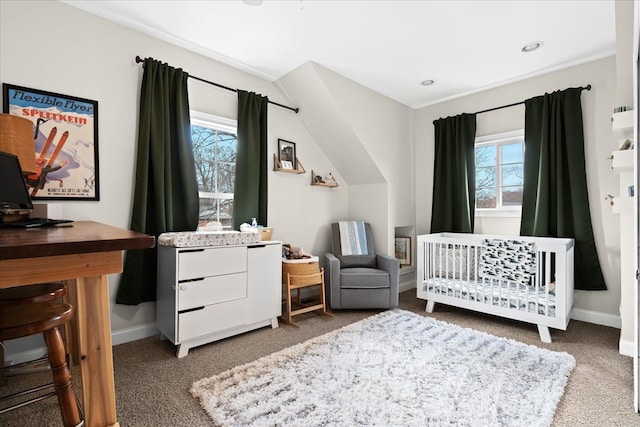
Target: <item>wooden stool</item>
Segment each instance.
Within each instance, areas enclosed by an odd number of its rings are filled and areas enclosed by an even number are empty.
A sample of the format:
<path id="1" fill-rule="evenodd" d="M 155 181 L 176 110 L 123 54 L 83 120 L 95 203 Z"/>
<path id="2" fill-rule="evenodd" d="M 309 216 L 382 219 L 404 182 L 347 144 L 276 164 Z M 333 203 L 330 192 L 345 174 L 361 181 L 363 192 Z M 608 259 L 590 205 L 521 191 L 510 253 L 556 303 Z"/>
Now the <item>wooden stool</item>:
<path id="1" fill-rule="evenodd" d="M 312 271 L 318 271 L 317 263 L 312 264 L 300 265 L 298 271 L 312 274 L 292 274 L 287 271 L 284 276 L 286 288 L 285 294 L 286 304 L 286 309 L 282 317 L 282 321 L 295 327 L 300 327 L 291 320 L 293 316 L 309 312 L 318 312 L 318 314 L 333 317 L 333 315 L 327 312 L 325 298 L 324 273 L 324 269 L 320 269 L 317 273 Z M 320 301 L 315 304 L 304 304 L 301 299 L 300 290 L 302 288 L 320 285 Z M 291 293 L 292 289 L 297 291 L 296 302 L 299 308 L 293 309 Z"/>
<path id="2" fill-rule="evenodd" d="M 64 426 L 78 426 L 81 422 L 78 407 L 72 387 L 69 369 L 66 362 L 66 354 L 59 326 L 69 321 L 73 315 L 73 307 L 67 303 L 48 302 L 36 304 L 24 304 L 5 306 L 0 311 L 0 341 L 19 338 L 43 332 L 44 339 L 48 350 L 48 356 L 51 367 L 55 394 L 58 399 Z M 14 409 L 23 405 L 19 405 L 6 410 Z"/>
<path id="3" fill-rule="evenodd" d="M 39 284 L 13 287 L 0 289 L 0 309 L 10 305 L 23 304 L 33 304 L 54 301 L 65 296 L 67 292 L 66 286 L 61 283 L 52 282 Z M 0 385 L 4 384 L 5 380 L 4 368 L 4 345 L 0 340 Z M 25 365 L 34 364 L 46 359 L 46 354 L 44 357 L 30 362 L 25 362 Z"/>
<path id="4" fill-rule="evenodd" d="M 66 286 L 61 283 L 52 282 L 39 284 L 6 288 L 0 289 L 0 307 L 19 304 L 33 304 L 54 301 L 66 295 L 67 291 Z"/>

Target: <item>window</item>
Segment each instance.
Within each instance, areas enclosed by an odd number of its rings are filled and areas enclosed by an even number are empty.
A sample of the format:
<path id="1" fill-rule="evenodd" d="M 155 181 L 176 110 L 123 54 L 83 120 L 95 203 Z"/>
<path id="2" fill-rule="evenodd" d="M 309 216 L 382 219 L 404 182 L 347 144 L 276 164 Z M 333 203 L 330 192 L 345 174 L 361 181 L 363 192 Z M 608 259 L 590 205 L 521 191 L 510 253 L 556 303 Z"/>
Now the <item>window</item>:
<path id="1" fill-rule="evenodd" d="M 519 213 L 522 203 L 524 155 L 524 132 L 520 130 L 512 132 L 476 138 L 475 147 L 476 187 L 476 207 L 477 213 L 486 213 L 499 210 L 515 212 Z"/>
<path id="2" fill-rule="evenodd" d="M 191 116 L 191 131 L 200 203 L 199 226 L 204 226 L 209 222 L 216 221 L 220 222 L 224 228 L 232 228 L 232 222 L 235 174 L 237 125 L 236 121 L 192 111 Z"/>

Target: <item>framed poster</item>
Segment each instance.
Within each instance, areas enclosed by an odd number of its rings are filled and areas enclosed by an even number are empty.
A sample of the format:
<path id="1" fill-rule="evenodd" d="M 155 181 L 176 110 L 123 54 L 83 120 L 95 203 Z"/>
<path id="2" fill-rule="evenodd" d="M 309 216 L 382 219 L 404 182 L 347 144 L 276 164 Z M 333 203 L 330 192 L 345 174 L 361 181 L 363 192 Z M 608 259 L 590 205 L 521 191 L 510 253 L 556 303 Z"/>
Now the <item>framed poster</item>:
<path id="1" fill-rule="evenodd" d="M 34 89 L 3 83 L 3 112 L 20 116 L 31 120 L 34 126 L 34 134 L 36 153 L 36 173 L 28 176 L 26 180 L 32 199 L 55 200 L 99 200 L 98 145 L 98 102 L 82 98 Z"/>
<path id="2" fill-rule="evenodd" d="M 400 260 L 400 265 L 410 266 L 412 257 L 411 252 L 411 237 L 395 237 L 395 257 Z"/>
<path id="3" fill-rule="evenodd" d="M 278 139 L 278 159 L 283 169 L 297 169 L 296 146 L 294 142 L 287 141 L 282 139 Z"/>

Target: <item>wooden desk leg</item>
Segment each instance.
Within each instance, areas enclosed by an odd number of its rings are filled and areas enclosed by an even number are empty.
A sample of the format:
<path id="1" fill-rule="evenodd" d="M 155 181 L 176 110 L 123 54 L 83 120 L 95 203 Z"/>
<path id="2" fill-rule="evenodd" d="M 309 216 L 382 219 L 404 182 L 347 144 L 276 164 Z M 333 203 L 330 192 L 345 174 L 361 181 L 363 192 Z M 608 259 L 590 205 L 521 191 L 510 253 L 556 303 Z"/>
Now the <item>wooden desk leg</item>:
<path id="1" fill-rule="evenodd" d="M 72 365 L 78 365 L 80 361 L 79 354 L 79 350 L 77 338 L 78 334 L 77 309 L 76 313 L 71 320 L 68 325 L 65 325 L 65 339 L 67 351 L 70 353 Z M 75 308 L 78 306 L 78 303 L 75 280 L 68 280 L 64 282 L 67 288 L 67 292 L 64 298 L 64 300 Z"/>
<path id="2" fill-rule="evenodd" d="M 107 275 L 94 277 L 76 279 L 76 295 L 77 299 L 76 314 L 78 331 L 77 340 L 80 353 L 80 368 L 82 375 L 83 403 L 86 423 L 88 427 L 118 425 L 116 417 L 115 388 L 110 322 L 109 297 Z"/>

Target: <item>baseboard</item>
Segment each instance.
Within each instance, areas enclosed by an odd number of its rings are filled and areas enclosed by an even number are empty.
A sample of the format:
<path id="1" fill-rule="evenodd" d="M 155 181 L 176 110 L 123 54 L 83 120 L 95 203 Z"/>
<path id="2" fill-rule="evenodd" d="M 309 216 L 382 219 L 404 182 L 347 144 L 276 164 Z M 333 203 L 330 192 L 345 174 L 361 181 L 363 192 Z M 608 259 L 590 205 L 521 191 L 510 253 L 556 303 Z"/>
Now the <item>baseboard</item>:
<path id="1" fill-rule="evenodd" d="M 156 322 L 118 330 L 112 332 L 112 345 L 118 345 L 150 337 L 159 334 L 156 324 Z M 571 319 L 620 329 L 621 325 L 620 317 L 610 314 L 575 308 L 572 311 Z M 12 354 L 5 354 L 5 363 L 15 364 L 24 362 L 35 359 L 46 353 L 46 347 L 38 347 L 23 352 Z M 629 356 L 633 356 L 633 342 L 620 341 L 620 354 Z M 416 288 L 414 281 L 399 283 L 399 292 L 407 291 Z"/>
<path id="2" fill-rule="evenodd" d="M 47 347 L 37 347 L 22 352 L 12 353 L 5 353 L 4 359 L 4 366 L 10 366 L 30 361 L 35 360 L 47 354 Z"/>
<path id="3" fill-rule="evenodd" d="M 117 345 L 150 337 L 159 334 L 156 323 L 142 325 L 119 330 L 112 332 L 112 345 Z M 13 365 L 37 359 L 48 352 L 45 346 L 39 346 L 25 351 L 5 354 L 5 366 Z"/>
<path id="4" fill-rule="evenodd" d="M 407 282 L 403 282 L 399 283 L 399 288 L 398 288 L 400 293 L 403 292 L 416 288 L 416 284 L 415 281 L 405 281 Z"/>
<path id="5" fill-rule="evenodd" d="M 621 328 L 621 317 L 616 315 L 577 308 L 573 308 L 571 315 L 571 319 L 590 323 L 605 326 L 607 326 L 619 329 Z"/>
<path id="6" fill-rule="evenodd" d="M 118 345 L 150 337 L 155 335 L 159 335 L 159 332 L 155 323 L 156 322 L 123 329 L 112 332 L 112 345 Z"/>
<path id="7" fill-rule="evenodd" d="M 620 340 L 619 345 L 619 352 L 620 354 L 625 356 L 634 357 L 635 352 L 634 351 L 634 341 Z"/>

